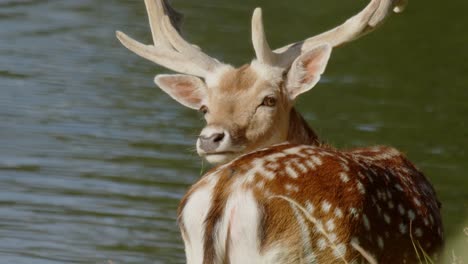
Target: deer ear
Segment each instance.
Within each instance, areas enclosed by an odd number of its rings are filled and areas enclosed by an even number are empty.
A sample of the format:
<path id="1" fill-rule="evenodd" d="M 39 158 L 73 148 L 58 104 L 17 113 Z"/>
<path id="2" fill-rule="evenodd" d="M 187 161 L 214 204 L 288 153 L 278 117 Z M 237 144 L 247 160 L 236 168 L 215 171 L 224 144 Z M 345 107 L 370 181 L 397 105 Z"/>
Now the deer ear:
<path id="1" fill-rule="evenodd" d="M 199 78 L 193 76 L 185 75 L 175 74 L 173 75 L 157 75 L 154 80 L 157 85 L 164 91 L 177 101 L 183 105 L 190 108 L 198 110 L 201 106 L 202 101 L 206 95 L 206 86 L 204 82 Z"/>
<path id="2" fill-rule="evenodd" d="M 286 86 L 291 100 L 294 100 L 299 95 L 313 88 L 318 82 L 325 69 L 331 54 L 332 49 L 329 44 L 324 44 L 313 49 L 299 56 L 293 63 L 288 73 Z"/>

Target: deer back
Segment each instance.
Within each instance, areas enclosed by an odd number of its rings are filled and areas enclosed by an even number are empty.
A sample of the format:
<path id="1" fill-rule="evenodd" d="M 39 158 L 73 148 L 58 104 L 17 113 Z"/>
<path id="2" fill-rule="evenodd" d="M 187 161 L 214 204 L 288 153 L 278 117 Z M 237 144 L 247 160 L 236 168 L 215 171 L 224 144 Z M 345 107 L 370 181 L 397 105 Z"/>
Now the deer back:
<path id="1" fill-rule="evenodd" d="M 189 190 L 179 206 L 179 222 L 186 248 L 188 263 L 302 263 L 333 263 L 342 261 L 349 262 L 362 259 L 362 255 L 356 249 L 356 245 L 364 250 L 380 263 L 412 263 L 417 257 L 417 251 L 433 254 L 441 247 L 443 234 L 439 204 L 432 186 L 421 172 L 397 150 L 387 147 L 376 147 L 346 151 L 338 151 L 328 147 L 283 144 L 248 154 L 209 172 Z"/>

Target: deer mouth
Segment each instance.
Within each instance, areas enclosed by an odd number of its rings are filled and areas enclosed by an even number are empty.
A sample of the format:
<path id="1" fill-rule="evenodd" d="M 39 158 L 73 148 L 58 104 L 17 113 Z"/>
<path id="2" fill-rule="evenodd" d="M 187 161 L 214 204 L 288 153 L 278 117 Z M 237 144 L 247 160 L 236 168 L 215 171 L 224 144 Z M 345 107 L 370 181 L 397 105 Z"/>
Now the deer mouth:
<path id="1" fill-rule="evenodd" d="M 214 155 L 233 155 L 239 152 L 231 151 L 221 151 L 219 152 L 210 152 L 202 154 L 205 156 Z"/>
<path id="2" fill-rule="evenodd" d="M 202 153 L 198 154 L 203 158 L 206 159 L 209 163 L 218 165 L 226 163 L 232 160 L 241 154 L 237 151 L 220 151 L 218 152 L 212 152 Z"/>

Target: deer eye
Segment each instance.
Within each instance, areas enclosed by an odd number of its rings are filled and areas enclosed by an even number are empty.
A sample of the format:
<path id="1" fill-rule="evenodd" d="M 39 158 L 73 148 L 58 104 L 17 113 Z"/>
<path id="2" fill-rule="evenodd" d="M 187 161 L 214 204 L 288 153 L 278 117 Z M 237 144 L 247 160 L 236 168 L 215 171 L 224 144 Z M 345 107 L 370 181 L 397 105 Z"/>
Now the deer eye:
<path id="1" fill-rule="evenodd" d="M 262 104 L 260 105 L 264 106 L 271 107 L 275 106 L 277 101 L 275 97 L 271 96 L 266 96 L 263 100 Z"/>
<path id="2" fill-rule="evenodd" d="M 199 110 L 199 112 L 203 114 L 204 115 L 206 115 L 208 113 L 208 109 L 207 106 L 203 105 L 202 105 Z"/>

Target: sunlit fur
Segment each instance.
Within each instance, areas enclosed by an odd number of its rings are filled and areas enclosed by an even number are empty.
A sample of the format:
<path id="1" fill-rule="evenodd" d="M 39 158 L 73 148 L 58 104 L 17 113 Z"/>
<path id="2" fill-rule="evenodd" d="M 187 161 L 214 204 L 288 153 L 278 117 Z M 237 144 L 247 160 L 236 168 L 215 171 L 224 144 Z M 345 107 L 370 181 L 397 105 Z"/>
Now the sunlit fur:
<path id="1" fill-rule="evenodd" d="M 278 68 L 253 63 L 236 69 L 229 69 L 207 82 L 207 95 L 202 104 L 208 108 L 208 112 L 205 116 L 207 127 L 214 126 L 221 127 L 229 133 L 232 144 L 221 151 L 225 152 L 232 151 L 232 154 L 222 155 L 207 155 L 198 147 L 198 153 L 212 163 L 223 163 L 243 153 L 249 152 L 258 148 L 285 141 L 288 135 L 289 114 L 293 105 L 284 89 L 283 71 Z M 277 102 L 275 106 L 261 106 L 265 96 L 273 96 Z"/>
<path id="2" fill-rule="evenodd" d="M 211 163 L 224 163 L 242 154 L 247 153 L 259 148 L 269 146 L 286 141 L 305 144 L 318 143 L 316 136 L 303 119 L 293 108 L 294 101 L 289 97 L 286 84 L 288 78 L 285 70 L 260 63 L 254 60 L 250 65 L 245 65 L 239 68 L 226 67 L 206 79 L 207 94 L 201 104 L 208 108 L 208 112 L 205 116 L 207 124 L 206 128 L 213 127 L 219 127 L 227 131 L 230 137 L 230 145 L 220 150 L 220 152 L 229 152 L 215 155 L 209 155 L 197 146 L 197 151 L 200 156 L 204 157 Z M 273 96 L 276 100 L 276 106 L 262 106 L 262 102 L 266 96 Z"/>
<path id="3" fill-rule="evenodd" d="M 440 204 L 431 183 L 405 156 L 395 149 L 381 146 L 342 151 L 326 146 L 280 144 L 244 155 L 207 173 L 186 193 L 179 206 L 179 221 L 187 251 L 188 263 L 207 264 L 263 263 L 268 264 L 318 263 L 322 264 L 343 263 L 366 263 L 362 254 L 352 245 L 357 244 L 379 263 L 416 263 L 421 250 L 433 258 L 443 245 L 443 226 L 441 220 Z M 207 200 L 210 196 L 211 205 Z"/>

